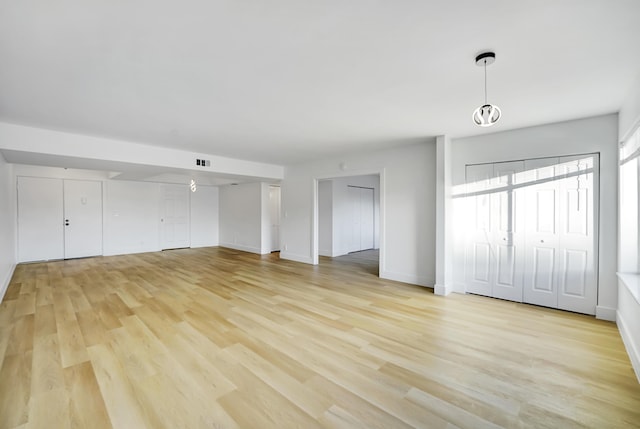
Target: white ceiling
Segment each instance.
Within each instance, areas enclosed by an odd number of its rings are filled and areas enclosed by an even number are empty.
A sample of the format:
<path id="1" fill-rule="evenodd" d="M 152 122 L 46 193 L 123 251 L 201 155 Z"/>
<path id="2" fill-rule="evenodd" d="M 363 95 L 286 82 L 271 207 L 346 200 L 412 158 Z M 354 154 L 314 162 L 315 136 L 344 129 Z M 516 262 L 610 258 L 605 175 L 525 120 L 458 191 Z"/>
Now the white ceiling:
<path id="1" fill-rule="evenodd" d="M 102 1 L 96 0 L 0 1 L 0 121 L 128 140 L 154 145 L 284 165 L 345 152 L 383 148 L 445 134 L 458 137 L 615 112 L 640 71 L 640 0 L 541 0 L 537 1 L 477 0 L 305 0 L 162 0 Z M 474 64 L 474 56 L 485 49 L 496 50 L 497 62 L 488 68 L 489 101 L 501 106 L 504 116 L 497 126 L 484 131 L 471 124 L 471 113 L 483 100 L 483 70 Z"/>

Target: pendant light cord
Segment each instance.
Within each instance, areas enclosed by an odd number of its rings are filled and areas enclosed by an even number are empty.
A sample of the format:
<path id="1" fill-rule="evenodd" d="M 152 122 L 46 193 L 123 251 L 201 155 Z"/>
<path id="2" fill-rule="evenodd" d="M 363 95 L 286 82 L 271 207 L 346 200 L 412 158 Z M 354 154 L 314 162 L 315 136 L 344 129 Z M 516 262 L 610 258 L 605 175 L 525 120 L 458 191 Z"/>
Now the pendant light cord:
<path id="1" fill-rule="evenodd" d="M 486 72 L 487 60 L 485 57 L 484 62 L 484 81 L 485 99 L 485 106 L 487 103 L 487 74 Z"/>

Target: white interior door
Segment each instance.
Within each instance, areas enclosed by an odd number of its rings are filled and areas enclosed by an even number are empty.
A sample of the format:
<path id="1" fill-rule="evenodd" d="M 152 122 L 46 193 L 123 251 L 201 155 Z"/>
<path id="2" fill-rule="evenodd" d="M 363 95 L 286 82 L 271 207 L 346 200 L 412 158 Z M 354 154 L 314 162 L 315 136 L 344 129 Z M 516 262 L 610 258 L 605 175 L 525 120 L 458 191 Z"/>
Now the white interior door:
<path id="1" fill-rule="evenodd" d="M 18 258 L 20 262 L 60 259 L 64 259 L 63 204 L 63 182 L 59 179 L 24 177 L 18 177 Z"/>
<path id="2" fill-rule="evenodd" d="M 161 191 L 162 198 L 161 213 L 161 237 L 162 249 L 169 249 L 190 247 L 190 226 L 189 205 L 190 191 L 188 185 L 170 184 L 162 184 Z"/>
<path id="3" fill-rule="evenodd" d="M 360 246 L 361 250 L 368 250 L 374 248 L 374 188 L 360 188 L 360 225 L 361 229 L 360 236 Z"/>
<path id="4" fill-rule="evenodd" d="M 360 202 L 360 193 L 359 188 L 352 186 L 347 186 L 348 194 L 348 198 L 350 209 L 351 227 L 349 232 L 350 236 L 349 252 L 354 252 L 362 250 L 360 243 L 361 243 L 361 232 L 362 230 L 361 225 Z"/>
<path id="5" fill-rule="evenodd" d="M 281 195 L 281 191 L 280 187 L 274 186 L 270 186 L 269 191 L 269 202 L 271 226 L 271 250 L 272 252 L 280 250 L 280 227 Z"/>
<path id="6" fill-rule="evenodd" d="M 595 315 L 597 299 L 597 244 L 598 164 L 598 155 L 576 156 L 468 166 L 467 173 L 468 212 L 470 223 L 465 267 L 468 292 Z"/>
<path id="7" fill-rule="evenodd" d="M 524 163 L 520 161 L 468 166 L 466 170 L 467 190 L 472 196 L 470 200 L 469 213 L 473 221 L 470 230 L 470 238 L 467 250 L 467 263 L 466 267 L 467 291 L 478 294 L 515 301 L 522 301 L 523 290 L 524 244 L 524 226 L 518 214 L 522 212 L 524 201 L 521 190 L 517 187 L 521 181 Z"/>
<path id="8" fill-rule="evenodd" d="M 597 155 L 560 158 L 558 167 L 564 178 L 559 181 L 559 206 L 560 220 L 559 239 L 560 257 L 558 271 L 558 308 L 588 314 L 595 314 L 597 299 L 597 212 L 594 208 L 598 200 L 599 166 L 599 159 Z"/>
<path id="9" fill-rule="evenodd" d="M 495 251 L 495 261 L 493 265 L 495 272 L 494 280 L 492 284 L 492 296 L 498 298 L 521 302 L 523 298 L 523 270 L 524 264 L 523 241 L 524 226 L 522 222 L 522 206 L 524 201 L 522 192 L 517 186 L 521 179 L 521 173 L 524 169 L 524 161 L 494 163 L 493 180 L 496 191 L 491 194 L 493 207 L 491 220 L 494 224 L 493 229 L 493 247 Z"/>
<path id="10" fill-rule="evenodd" d="M 555 308 L 558 306 L 558 277 L 557 272 L 559 264 L 559 234 L 558 185 L 557 176 L 559 171 L 557 158 L 546 158 L 525 161 L 526 179 L 530 184 L 526 189 L 526 219 L 527 227 L 525 260 L 524 297 L 524 302 Z"/>
<path id="11" fill-rule="evenodd" d="M 95 181 L 64 180 L 64 259 L 102 255 L 102 183 Z"/>
<path id="12" fill-rule="evenodd" d="M 494 257 L 493 245 L 492 200 L 490 191 L 493 174 L 493 164 L 480 164 L 467 166 L 466 171 L 467 192 L 472 195 L 468 200 L 467 209 L 468 218 L 470 222 L 468 226 L 468 242 L 465 267 L 466 287 L 468 292 L 492 297 L 492 285 L 495 274 L 491 268 Z"/>
<path id="13" fill-rule="evenodd" d="M 374 189 L 352 186 L 347 186 L 350 211 L 351 223 L 349 252 L 366 250 L 374 248 Z"/>

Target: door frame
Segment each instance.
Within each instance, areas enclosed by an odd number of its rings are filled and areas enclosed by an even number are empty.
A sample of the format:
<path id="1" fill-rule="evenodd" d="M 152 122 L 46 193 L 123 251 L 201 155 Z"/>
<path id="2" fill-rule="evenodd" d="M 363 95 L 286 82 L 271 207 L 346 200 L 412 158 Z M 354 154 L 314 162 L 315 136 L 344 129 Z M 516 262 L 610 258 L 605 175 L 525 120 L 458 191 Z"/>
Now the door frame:
<path id="1" fill-rule="evenodd" d="M 360 176 L 379 175 L 379 195 L 380 199 L 379 204 L 379 277 L 386 271 L 386 246 L 385 209 L 386 205 L 385 168 L 373 169 L 361 170 L 314 176 L 312 182 L 312 224 L 311 245 L 312 265 L 318 265 L 319 261 L 319 220 L 318 185 L 319 181 L 340 178 Z"/>

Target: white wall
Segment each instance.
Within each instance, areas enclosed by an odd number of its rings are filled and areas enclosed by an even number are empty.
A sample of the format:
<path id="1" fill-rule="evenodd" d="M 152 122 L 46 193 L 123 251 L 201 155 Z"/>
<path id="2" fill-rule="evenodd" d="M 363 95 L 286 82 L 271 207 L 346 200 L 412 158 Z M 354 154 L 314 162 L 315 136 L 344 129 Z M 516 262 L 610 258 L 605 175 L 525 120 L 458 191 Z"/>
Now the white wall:
<path id="1" fill-rule="evenodd" d="M 619 141 L 621 142 L 630 137 L 632 132 L 640 125 L 640 74 L 638 74 L 634 86 L 629 91 L 626 99 L 619 113 L 619 124 L 618 122 Z"/>
<path id="2" fill-rule="evenodd" d="M 429 140 L 424 143 L 408 145 L 390 150 L 348 155 L 338 159 L 318 161 L 302 165 L 286 167 L 282 187 L 282 205 L 283 213 L 281 258 L 310 263 L 314 263 L 314 229 L 316 180 L 344 176 L 380 174 L 380 231 L 380 277 L 433 287 L 435 275 L 435 147 L 435 141 Z"/>
<path id="3" fill-rule="evenodd" d="M 105 160 L 114 163 L 157 166 L 163 167 L 249 176 L 260 178 L 281 179 L 283 174 L 283 167 L 277 165 L 261 163 L 179 150 L 157 147 L 131 142 L 18 125 L 0 122 L 0 148 L 20 152 L 43 154 L 65 158 L 65 166 L 84 169 L 93 159 L 103 164 Z M 194 160 L 203 158 L 211 159 L 211 167 L 197 167 Z"/>
<path id="4" fill-rule="evenodd" d="M 124 254 L 157 251 L 161 250 L 160 237 L 160 203 L 161 195 L 160 184 L 147 182 L 107 181 L 104 185 L 105 202 L 104 207 L 104 255 Z"/>
<path id="5" fill-rule="evenodd" d="M 196 247 L 217 246 L 219 243 L 219 223 L 218 219 L 219 209 L 219 188 L 212 186 L 204 186 L 198 185 L 196 192 L 190 192 L 191 216 L 191 247 L 196 248 Z"/>
<path id="6" fill-rule="evenodd" d="M 161 251 L 160 232 L 160 220 L 161 199 L 159 183 L 134 181 L 108 180 L 109 172 L 24 165 L 13 165 L 12 189 L 15 189 L 16 176 L 43 177 L 86 180 L 101 180 L 103 184 L 103 255 L 109 255 Z M 218 187 L 199 185 L 196 193 L 190 193 L 191 201 L 191 247 L 214 246 L 218 245 Z M 17 200 L 14 192 L 11 200 L 14 205 Z M 16 211 L 14 206 L 12 213 Z"/>
<path id="7" fill-rule="evenodd" d="M 327 180 L 318 182 L 318 226 L 319 246 L 318 244 L 319 255 L 324 256 L 333 257 L 333 233 L 333 188 L 334 182 L 331 180 Z"/>
<path id="8" fill-rule="evenodd" d="M 266 254 L 271 252 L 271 236 L 272 232 L 271 227 L 272 223 L 271 219 L 270 198 L 269 192 L 270 192 L 269 185 L 266 183 L 260 183 L 260 192 L 261 230 L 260 254 Z"/>
<path id="9" fill-rule="evenodd" d="M 261 254 L 269 252 L 263 250 L 263 238 L 264 207 L 269 205 L 262 202 L 268 202 L 268 186 L 266 186 L 266 199 L 264 199 L 265 183 L 248 183 L 246 184 L 230 185 L 220 187 L 219 196 L 219 230 L 220 246 Z"/>
<path id="10" fill-rule="evenodd" d="M 15 182 L 13 178 L 13 169 L 11 164 L 6 163 L 2 155 L 0 153 L 0 300 L 1 302 L 9 284 L 16 265 L 16 221 L 15 217 L 16 209 Z"/>
<path id="11" fill-rule="evenodd" d="M 617 283 L 618 287 L 618 305 L 616 318 L 620 332 L 638 379 L 640 382 L 640 273 L 628 273 L 621 277 Z M 630 90 L 627 98 L 619 114 L 619 138 L 620 142 L 629 138 L 640 126 L 640 74 L 635 85 Z M 622 259 L 620 258 L 618 269 L 622 268 Z M 619 230 L 619 234 L 624 233 Z"/>
<path id="12" fill-rule="evenodd" d="M 597 317 L 614 321 L 617 304 L 616 254 L 617 244 L 617 209 L 618 121 L 617 114 L 603 116 L 540 126 L 452 140 L 452 179 L 454 188 L 465 181 L 465 165 L 472 164 L 599 152 L 600 159 L 599 276 L 598 305 L 596 311 Z M 453 281 L 455 291 L 464 293 L 464 238 L 457 234 L 454 238 L 453 254 L 455 270 Z"/>
<path id="13" fill-rule="evenodd" d="M 460 228 L 461 221 L 453 217 L 454 215 L 452 196 L 452 171 L 451 149 L 452 145 L 450 137 L 443 135 L 436 137 L 437 166 L 436 179 L 437 192 L 435 205 L 436 209 L 436 283 L 434 287 L 434 295 L 447 295 L 453 292 L 453 233 L 454 227 Z"/>

